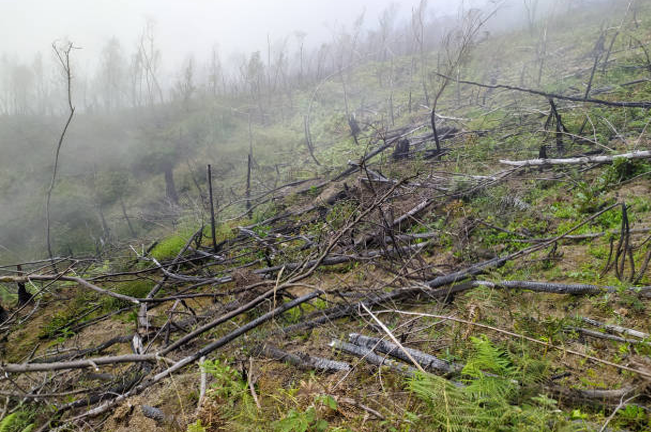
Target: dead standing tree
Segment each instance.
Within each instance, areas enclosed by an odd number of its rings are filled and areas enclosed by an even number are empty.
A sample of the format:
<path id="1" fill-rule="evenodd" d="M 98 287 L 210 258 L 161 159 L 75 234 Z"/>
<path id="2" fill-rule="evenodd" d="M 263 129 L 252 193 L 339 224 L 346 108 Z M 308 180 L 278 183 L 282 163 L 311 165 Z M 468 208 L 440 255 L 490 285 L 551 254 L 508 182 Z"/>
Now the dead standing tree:
<path id="1" fill-rule="evenodd" d="M 74 115 L 75 109 L 72 103 L 71 90 L 71 85 L 72 77 L 70 63 L 70 54 L 74 46 L 70 41 L 63 46 L 58 46 L 54 41 L 52 47 L 62 68 L 66 84 L 67 102 L 69 113 L 63 129 L 59 137 L 55 153 L 54 164 L 50 184 L 46 193 L 45 213 L 46 235 L 46 240 L 48 256 L 56 273 L 57 270 L 53 258 L 51 243 L 51 230 L 50 209 L 51 197 L 55 186 L 59 164 L 60 151 L 67 131 Z"/>
<path id="2" fill-rule="evenodd" d="M 430 117 L 433 134 L 438 154 L 441 151 L 439 138 L 436 125 L 436 112 L 438 103 L 443 93 L 451 80 L 450 76 L 457 71 L 468 58 L 479 31 L 482 27 L 498 10 L 499 6 L 487 15 L 483 16 L 479 10 L 473 9 L 462 13 L 460 28 L 447 33 L 444 37 L 442 48 L 445 57 L 444 74 L 437 73 L 440 83 L 437 91 L 433 98 Z"/>

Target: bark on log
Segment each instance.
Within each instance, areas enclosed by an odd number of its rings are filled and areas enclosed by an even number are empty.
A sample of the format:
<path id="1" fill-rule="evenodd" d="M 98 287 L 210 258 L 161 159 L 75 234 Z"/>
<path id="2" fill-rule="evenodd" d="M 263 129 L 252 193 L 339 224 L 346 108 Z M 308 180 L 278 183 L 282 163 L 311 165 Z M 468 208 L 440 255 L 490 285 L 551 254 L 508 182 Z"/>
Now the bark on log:
<path id="1" fill-rule="evenodd" d="M 116 404 L 133 395 L 138 394 L 147 388 L 197 360 L 202 357 L 227 344 L 233 340 L 274 317 L 279 315 L 292 308 L 323 294 L 323 291 L 317 290 L 282 305 L 274 310 L 263 315 L 217 340 L 205 346 L 200 350 L 191 355 L 184 358 L 165 370 L 127 392 L 118 396 L 114 399 L 92 409 L 85 413 L 82 417 L 99 415 L 109 409 Z"/>
<path id="2" fill-rule="evenodd" d="M 125 301 L 136 304 L 140 303 L 138 299 L 110 291 L 99 287 L 81 278 L 59 275 L 31 275 L 29 276 L 0 276 L 0 282 L 5 282 L 24 283 L 30 280 L 47 281 L 51 281 L 55 280 L 75 282 L 85 287 L 104 295 L 106 295 Z"/>
<path id="3" fill-rule="evenodd" d="M 614 341 L 620 343 L 641 344 L 650 345 L 643 341 L 636 339 L 627 339 L 622 337 L 584 328 L 574 327 L 570 327 L 570 329 L 578 332 L 584 335 L 596 338 Z"/>
<path id="4" fill-rule="evenodd" d="M 651 158 L 651 151 L 645 150 L 609 156 L 602 155 L 598 156 L 587 156 L 574 158 L 556 159 L 535 159 L 518 161 L 504 160 L 500 160 L 500 163 L 511 166 L 520 167 L 542 166 L 559 165 L 577 165 L 593 163 L 612 163 L 619 159 L 627 159 L 627 160 Z"/>
<path id="5" fill-rule="evenodd" d="M 33 363 L 49 363 L 60 362 L 66 360 L 72 359 L 76 357 L 80 357 L 86 355 L 100 352 L 116 344 L 121 343 L 126 343 L 132 340 L 132 334 L 127 336 L 119 336 L 111 339 L 103 343 L 96 346 L 69 353 L 59 355 L 40 359 L 35 359 Z"/>
<path id="6" fill-rule="evenodd" d="M 495 258 L 447 275 L 438 277 L 424 284 L 411 287 L 397 289 L 389 293 L 381 295 L 369 295 L 365 300 L 350 304 L 339 306 L 320 312 L 321 316 L 310 321 L 300 323 L 286 327 L 281 330 L 286 336 L 294 333 L 298 331 L 307 330 L 330 321 L 354 314 L 360 309 L 362 303 L 368 307 L 406 297 L 417 295 L 423 293 L 432 299 L 439 299 L 446 298 L 459 292 L 473 288 L 472 284 L 460 284 L 449 288 L 438 290 L 428 290 L 427 287 L 432 288 L 438 288 L 458 282 L 475 275 L 482 273 L 488 269 L 502 266 L 508 260 L 505 258 Z"/>
<path id="7" fill-rule="evenodd" d="M 286 362 L 301 369 L 308 370 L 321 370 L 327 372 L 349 371 L 351 367 L 349 363 L 327 359 L 319 357 L 310 356 L 303 353 L 293 354 L 280 349 L 272 345 L 265 344 L 254 348 L 253 355 L 262 355 L 282 362 Z"/>
<path id="8" fill-rule="evenodd" d="M 620 291 L 619 287 L 609 286 L 601 286 L 585 284 L 566 284 L 545 282 L 523 281 L 501 281 L 497 282 L 481 281 L 475 281 L 472 285 L 479 286 L 485 286 L 494 288 L 522 289 L 537 292 L 559 294 L 582 295 L 593 294 L 597 294 L 605 292 L 615 293 Z M 647 296 L 651 295 L 651 287 L 633 287 L 627 289 L 630 293 L 639 294 L 643 296 Z"/>
<path id="9" fill-rule="evenodd" d="M 418 372 L 418 370 L 408 365 L 377 355 L 371 350 L 367 348 L 335 339 L 330 344 L 330 346 L 338 350 L 354 356 L 360 357 L 370 363 L 379 366 L 388 366 L 391 370 L 404 375 L 412 375 Z"/>
<path id="10" fill-rule="evenodd" d="M 41 363 L 7 364 L 0 364 L 0 370 L 4 373 L 17 373 L 40 372 L 74 369 L 79 369 L 92 367 L 97 369 L 98 366 L 122 363 L 144 362 L 155 361 L 159 358 L 157 354 L 136 355 L 130 354 L 127 355 L 100 357 L 89 359 L 65 362 Z"/>
<path id="11" fill-rule="evenodd" d="M 366 336 L 352 332 L 349 336 L 349 341 L 356 345 L 384 353 L 407 362 L 411 361 L 405 353 L 396 344 L 378 338 Z M 457 372 L 461 370 L 463 366 L 458 364 L 452 363 L 446 361 L 412 348 L 403 347 L 424 369 L 428 371 L 446 374 L 453 372 Z"/>
<path id="12" fill-rule="evenodd" d="M 623 334 L 643 339 L 647 339 L 651 336 L 647 333 L 611 324 L 604 323 L 584 317 L 579 318 L 584 322 L 597 327 L 600 327 L 608 331 Z"/>

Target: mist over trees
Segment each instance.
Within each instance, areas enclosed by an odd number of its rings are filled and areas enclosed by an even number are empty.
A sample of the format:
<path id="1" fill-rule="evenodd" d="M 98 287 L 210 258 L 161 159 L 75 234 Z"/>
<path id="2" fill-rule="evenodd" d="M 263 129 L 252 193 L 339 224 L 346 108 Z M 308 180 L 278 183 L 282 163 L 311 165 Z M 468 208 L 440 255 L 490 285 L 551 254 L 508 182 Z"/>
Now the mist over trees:
<path id="1" fill-rule="evenodd" d="M 146 20 L 136 41 L 122 41 L 115 37 L 107 39 L 91 67 L 79 63 L 71 52 L 72 98 L 76 111 L 63 145 L 61 171 L 52 200 L 52 231 L 54 254 L 98 252 L 112 242 L 126 240 L 162 226 L 176 226 L 189 212 L 197 217 L 206 209 L 204 162 L 211 158 L 219 180 L 217 201 L 236 212 L 244 196 L 245 170 L 253 169 L 253 190 L 264 191 L 270 178 L 277 183 L 281 177 L 291 179 L 301 175 L 286 159 L 290 155 L 307 163 L 320 161 L 312 153 L 329 147 L 332 132 L 357 139 L 363 129 L 381 130 L 394 124 L 395 117 L 430 108 L 434 125 L 436 103 L 442 91 L 455 83 L 432 74 L 432 70 L 458 78 L 468 51 L 490 32 L 496 33 L 515 25 L 526 27 L 535 35 L 543 34 L 542 17 L 563 14 L 587 2 L 572 0 L 488 3 L 480 8 L 460 8 L 456 15 L 440 15 L 434 3 L 423 0 L 401 18 L 397 3 L 375 17 L 359 12 L 351 25 L 334 27 L 330 38 L 313 47 L 306 44 L 309 35 L 300 31 L 265 41 L 263 49 L 224 58 L 217 44 L 200 58 L 190 55 L 171 68 L 165 65 L 165 49 L 157 40 L 162 28 Z M 53 153 L 62 117 L 68 112 L 66 81 L 53 53 L 45 47 L 42 53 L 0 56 L 0 127 L 3 131 L 0 188 L 0 258 L 42 255 L 43 198 L 52 169 Z M 362 79 L 379 90 L 366 95 L 354 72 L 363 66 L 376 74 Z M 408 86 L 408 100 L 396 100 L 395 87 Z M 533 60 L 542 72 L 545 54 L 539 47 Z M 247 154 L 252 154 L 251 165 L 247 168 Z M 495 16 L 483 22 L 493 11 Z"/>
<path id="2" fill-rule="evenodd" d="M 40 52 L 0 53 L 0 396 L 0 431 L 320 431 L 648 431 L 651 424 L 651 320 L 651 137 L 651 2 L 640 0 L 455 0 L 455 12 L 444 0 L 302 0 L 226 2 L 129 1 L 129 9 L 154 8 L 165 25 L 145 17 L 134 33 L 133 16 L 115 20 L 124 3 L 105 1 L 83 10 L 84 27 L 116 25 L 88 52 L 83 40 L 60 38 Z M 298 31 L 260 36 L 260 16 L 277 6 L 278 16 L 263 17 L 270 27 L 302 18 L 308 28 L 306 6 L 343 21 L 327 23 L 328 34 Z M 240 40 L 206 41 L 199 27 L 232 5 L 233 16 L 214 20 Z M 5 7 L 6 14 L 27 9 L 53 10 L 50 1 L 25 0 Z M 66 26 L 74 27 L 69 10 L 83 0 L 58 0 Z M 228 46 L 247 46 L 246 37 L 260 39 L 253 48 L 229 54 Z M 49 32 L 30 23 L 34 40 Z M 232 25 L 243 10 L 245 26 Z M 363 2 L 372 10 L 353 10 Z"/>

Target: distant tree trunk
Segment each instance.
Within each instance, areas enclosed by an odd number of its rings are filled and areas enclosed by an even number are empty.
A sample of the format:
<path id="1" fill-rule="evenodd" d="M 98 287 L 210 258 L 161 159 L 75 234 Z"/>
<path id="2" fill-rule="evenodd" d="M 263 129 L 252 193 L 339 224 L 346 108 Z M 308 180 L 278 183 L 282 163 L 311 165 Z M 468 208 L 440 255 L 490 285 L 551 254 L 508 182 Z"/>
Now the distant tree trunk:
<path id="1" fill-rule="evenodd" d="M 396 160 L 404 159 L 409 156 L 410 146 L 410 142 L 407 138 L 398 140 L 395 146 L 393 154 L 393 159 Z"/>
<path id="2" fill-rule="evenodd" d="M 213 252 L 217 253 L 218 251 L 216 239 L 215 218 L 212 182 L 212 175 L 211 164 L 207 164 L 207 180 L 209 192 L 209 199 L 211 222 L 211 231 L 213 248 Z"/>
<path id="3" fill-rule="evenodd" d="M 178 197 L 174 181 L 173 174 L 173 168 L 174 167 L 170 166 L 165 168 L 164 173 L 165 182 L 166 186 L 166 196 L 173 204 L 178 205 Z"/>
<path id="4" fill-rule="evenodd" d="M 58 272 L 53 256 L 51 241 L 50 203 L 52 194 L 56 183 L 60 152 L 66 133 L 74 115 L 75 109 L 72 103 L 71 86 L 72 77 L 70 63 L 70 53 L 73 48 L 72 43 L 68 43 L 66 47 L 62 49 L 57 48 L 54 42 L 52 46 L 65 74 L 67 94 L 67 102 L 69 110 L 69 114 L 59 138 L 55 153 L 54 164 L 51 180 L 46 195 L 45 211 L 46 227 L 46 243 L 48 255 L 54 272 Z"/>
<path id="5" fill-rule="evenodd" d="M 123 200 L 122 196 L 120 196 L 120 202 L 123 215 L 123 216 L 127 223 L 130 233 L 132 237 L 136 237 L 136 233 L 127 214 L 125 206 Z"/>
<path id="6" fill-rule="evenodd" d="M 104 240 L 108 243 L 110 236 L 110 230 L 106 221 L 104 214 L 103 208 L 100 204 L 98 207 L 98 213 L 103 233 Z"/>
<path id="7" fill-rule="evenodd" d="M 32 296 L 26 289 L 26 286 L 24 282 L 18 282 L 18 306 L 22 306 L 31 300 Z M 21 265 L 17 265 L 17 275 L 23 275 L 22 269 Z M 4 311 L 0 306 L 0 321 L 4 321 L 3 315 Z"/>
<path id="8" fill-rule="evenodd" d="M 247 167 L 246 190 L 246 203 L 247 217 L 250 218 L 252 217 L 251 202 L 250 198 L 251 194 L 251 176 L 252 158 L 252 154 L 250 153 L 248 154 Z"/>

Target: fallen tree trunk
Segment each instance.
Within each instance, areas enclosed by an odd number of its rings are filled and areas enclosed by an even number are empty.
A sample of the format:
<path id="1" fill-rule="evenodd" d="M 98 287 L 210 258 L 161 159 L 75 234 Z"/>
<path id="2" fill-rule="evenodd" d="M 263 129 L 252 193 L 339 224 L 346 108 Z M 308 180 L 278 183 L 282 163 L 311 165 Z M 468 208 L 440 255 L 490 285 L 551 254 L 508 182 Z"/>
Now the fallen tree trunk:
<path id="1" fill-rule="evenodd" d="M 611 324 L 604 323 L 584 317 L 579 318 L 584 322 L 597 327 L 600 327 L 609 331 L 627 335 L 632 336 L 643 339 L 647 339 L 651 336 L 647 333 Z"/>
<path id="2" fill-rule="evenodd" d="M 0 370 L 4 373 L 17 373 L 40 372 L 87 368 L 91 367 L 98 370 L 98 366 L 105 365 L 109 365 L 121 363 L 130 363 L 156 361 L 160 357 L 156 354 L 146 354 L 140 355 L 128 354 L 130 355 L 111 356 L 65 362 L 41 363 L 9 364 L 0 365 Z"/>
<path id="3" fill-rule="evenodd" d="M 651 158 L 651 151 L 646 150 L 644 151 L 636 151 L 629 153 L 607 156 L 602 155 L 598 156 L 587 156 L 574 158 L 556 159 L 535 159 L 518 161 L 504 160 L 500 160 L 501 164 L 518 167 L 544 166 L 557 165 L 577 165 L 593 163 L 612 163 L 619 159 L 627 159 L 627 160 Z"/>
<path id="4" fill-rule="evenodd" d="M 610 334 L 584 328 L 576 327 L 569 327 L 570 330 L 578 332 L 586 336 L 602 339 L 609 340 L 621 343 L 639 344 L 643 344 L 648 345 L 643 341 L 636 339 L 628 339 Z"/>
<path id="5" fill-rule="evenodd" d="M 138 394 L 147 388 L 167 377 L 179 370 L 212 352 L 260 325 L 292 308 L 323 294 L 323 291 L 317 290 L 286 303 L 246 324 L 217 340 L 205 346 L 198 351 L 182 359 L 163 371 L 125 393 L 119 395 L 114 399 L 103 404 L 77 417 L 79 419 L 88 416 L 94 416 L 102 413 L 109 409 L 116 404 L 131 396 Z"/>
<path id="6" fill-rule="evenodd" d="M 366 336 L 352 332 L 349 336 L 349 341 L 356 345 L 384 353 L 407 362 L 411 362 L 407 355 L 395 344 L 378 338 Z M 459 371 L 463 366 L 443 360 L 415 349 L 403 347 L 426 371 L 436 372 L 445 374 Z"/>
<path id="7" fill-rule="evenodd" d="M 497 282 L 483 281 L 475 281 L 471 284 L 475 286 L 485 286 L 494 288 L 522 289 L 531 291 L 558 294 L 582 295 L 591 294 L 597 294 L 605 292 L 615 293 L 620 291 L 620 288 L 612 286 L 603 286 L 584 284 L 566 284 L 545 282 L 523 281 L 501 281 Z M 633 287 L 625 289 L 628 292 L 645 296 L 651 295 L 651 287 Z"/>
<path id="8" fill-rule="evenodd" d="M 85 287 L 104 295 L 106 295 L 125 301 L 136 304 L 140 303 L 139 299 L 110 291 L 99 287 L 79 277 L 72 277 L 58 274 L 56 275 L 41 275 L 19 276 L 0 276 L 0 282 L 24 283 L 30 281 L 58 281 L 56 280 L 64 281 L 75 282 Z"/>
<path id="9" fill-rule="evenodd" d="M 386 366 L 394 371 L 404 375 L 412 375 L 418 372 L 416 368 L 406 365 L 376 354 L 370 349 L 335 339 L 330 344 L 330 346 L 338 350 L 361 358 L 372 364 L 379 366 Z"/>
<path id="10" fill-rule="evenodd" d="M 293 354 L 280 349 L 272 345 L 265 344 L 256 347 L 253 351 L 253 355 L 263 355 L 278 361 L 285 362 L 304 370 L 320 370 L 328 372 L 348 371 L 352 368 L 349 363 L 327 359 L 319 357 L 310 356 L 303 353 Z"/>

